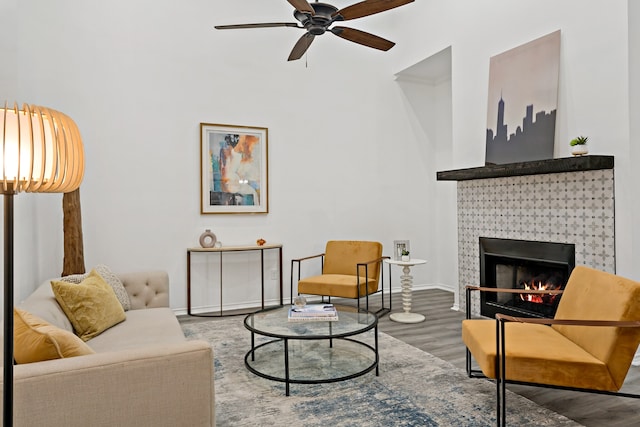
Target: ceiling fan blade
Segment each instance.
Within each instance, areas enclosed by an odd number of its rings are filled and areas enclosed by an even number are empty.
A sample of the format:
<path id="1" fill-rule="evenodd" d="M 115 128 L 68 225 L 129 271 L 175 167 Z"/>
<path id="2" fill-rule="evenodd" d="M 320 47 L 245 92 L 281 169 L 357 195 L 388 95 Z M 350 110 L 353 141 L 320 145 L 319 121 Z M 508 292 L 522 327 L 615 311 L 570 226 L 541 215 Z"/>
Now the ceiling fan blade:
<path id="1" fill-rule="evenodd" d="M 314 35 L 309 33 L 305 33 L 297 42 L 291 52 L 288 58 L 288 61 L 296 60 L 301 58 L 308 49 L 315 37 Z"/>
<path id="2" fill-rule="evenodd" d="M 375 35 L 360 30 L 338 26 L 337 26 L 330 29 L 332 33 L 344 39 L 369 47 L 384 51 L 391 49 L 395 44 L 395 43 Z"/>
<path id="3" fill-rule="evenodd" d="M 312 6 L 311 6 L 307 0 L 287 0 L 296 10 L 302 13 L 309 13 L 310 15 L 314 15 L 315 11 Z"/>
<path id="4" fill-rule="evenodd" d="M 389 10 L 412 2 L 415 0 L 365 0 L 339 10 L 333 15 L 335 17 L 339 15 L 344 20 L 348 20 L 355 19 Z"/>
<path id="5" fill-rule="evenodd" d="M 218 25 L 213 28 L 218 29 L 246 29 L 259 28 L 282 27 L 288 27 L 305 28 L 300 26 L 296 23 L 254 23 L 252 24 L 245 24 L 223 25 Z"/>

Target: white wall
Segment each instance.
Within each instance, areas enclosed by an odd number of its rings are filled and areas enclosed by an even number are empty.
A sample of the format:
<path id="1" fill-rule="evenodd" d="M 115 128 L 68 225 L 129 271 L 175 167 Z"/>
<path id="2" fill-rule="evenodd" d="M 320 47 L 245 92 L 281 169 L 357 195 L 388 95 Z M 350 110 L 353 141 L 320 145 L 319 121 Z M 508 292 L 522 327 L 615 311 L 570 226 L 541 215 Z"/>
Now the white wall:
<path id="1" fill-rule="evenodd" d="M 69 114 L 78 123 L 85 143 L 86 173 L 81 189 L 86 266 L 104 263 L 119 271 L 158 268 L 169 270 L 172 286 L 171 305 L 178 310 L 186 306 L 186 247 L 195 246 L 202 231 L 210 227 L 224 244 L 250 243 L 263 236 L 267 241 L 284 243 L 285 281 L 289 276 L 289 258 L 320 252 L 328 238 L 379 239 L 389 250 L 394 239 L 411 239 L 414 253 L 424 252 L 429 243 L 420 218 L 414 215 L 414 204 L 421 187 L 404 184 L 420 182 L 428 173 L 424 159 L 412 155 L 419 143 L 409 125 L 391 68 L 393 52 L 385 54 L 344 41 L 330 34 L 317 39 L 305 60 L 289 63 L 285 59 L 302 31 L 287 28 L 224 32 L 212 30 L 213 24 L 287 19 L 292 11 L 288 3 L 246 2 L 161 2 L 149 1 L 96 3 L 79 1 L 50 2 L 37 0 L 20 2 L 14 18 L 19 22 L 17 95 L 21 100 L 46 105 Z M 199 126 L 200 121 L 269 127 L 269 215 L 199 215 Z M 60 273 L 62 260 L 60 197 L 36 198 L 39 216 L 35 226 L 49 229 L 28 249 L 38 254 L 40 280 Z M 429 283 L 430 270 L 415 271 L 416 282 Z M 35 284 L 25 280 L 19 292 L 24 297 Z M 242 287 L 243 277 L 228 286 Z M 31 230 L 33 223 L 16 225 Z"/>
<path id="2" fill-rule="evenodd" d="M 412 255 L 437 260 L 413 271 L 418 285 L 456 279 L 455 222 L 439 228 L 438 219 L 456 216 L 450 188 L 442 191 L 434 179 L 437 170 L 483 165 L 489 57 L 561 28 L 562 49 L 557 141 L 567 141 L 577 134 L 590 135 L 592 153 L 616 155 L 616 225 L 622 238 L 617 242 L 619 272 L 640 280 L 640 266 L 633 265 L 633 241 L 640 241 L 634 221 L 639 209 L 633 198 L 632 163 L 629 131 L 627 0 L 449 1 L 422 0 L 389 12 L 347 24 L 398 42 L 387 54 L 346 42 L 329 34 L 317 38 L 304 59 L 290 63 L 285 60 L 301 31 L 289 28 L 216 32 L 214 24 L 289 20 L 291 8 L 287 1 L 218 1 L 160 2 L 148 0 L 103 2 L 24 0 L 2 9 L 16 28 L 15 46 L 0 45 L 15 61 L 15 74 L 4 72 L 0 81 L 0 93 L 12 100 L 44 105 L 63 111 L 77 122 L 85 142 L 86 174 L 81 190 L 87 268 L 102 262 L 119 271 L 159 268 L 169 271 L 172 284 L 171 306 L 179 310 L 186 306 L 186 247 L 196 246 L 201 232 L 210 227 L 224 243 L 249 243 L 259 237 L 284 244 L 285 283 L 291 258 L 320 252 L 327 238 L 377 239 L 389 250 L 394 239 L 411 239 Z M 269 127 L 269 215 L 199 215 L 199 125 L 200 121 Z M 17 195 L 17 208 L 26 213 L 16 223 L 20 237 L 17 295 L 25 297 L 38 281 L 60 273 L 62 262 L 61 195 Z M 451 129 L 435 131 L 433 138 L 415 129 L 413 112 L 393 74 L 451 45 Z M 556 156 L 569 156 L 568 145 L 560 143 Z M 353 2 L 335 0 L 339 8 Z M 458 283 L 443 283 L 456 290 Z"/>

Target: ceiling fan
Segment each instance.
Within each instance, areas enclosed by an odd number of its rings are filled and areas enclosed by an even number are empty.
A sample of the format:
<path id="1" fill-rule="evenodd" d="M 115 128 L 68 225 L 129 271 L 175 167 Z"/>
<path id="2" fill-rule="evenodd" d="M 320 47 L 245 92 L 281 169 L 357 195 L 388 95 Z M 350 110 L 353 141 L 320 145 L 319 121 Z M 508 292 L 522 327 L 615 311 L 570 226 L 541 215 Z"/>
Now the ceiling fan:
<path id="1" fill-rule="evenodd" d="M 245 29 L 279 27 L 291 27 L 305 29 L 306 33 L 295 44 L 288 58 L 289 61 L 300 59 L 308 49 L 316 36 L 321 35 L 328 31 L 346 40 L 380 50 L 386 51 L 393 47 L 395 43 L 375 35 L 356 29 L 340 26 L 334 26 L 329 28 L 334 22 L 351 20 L 378 13 L 410 3 L 415 0 L 365 0 L 341 9 L 326 3 L 317 2 L 310 3 L 306 0 L 287 0 L 295 9 L 293 15 L 298 22 L 286 22 L 222 25 L 215 26 L 216 29 Z"/>

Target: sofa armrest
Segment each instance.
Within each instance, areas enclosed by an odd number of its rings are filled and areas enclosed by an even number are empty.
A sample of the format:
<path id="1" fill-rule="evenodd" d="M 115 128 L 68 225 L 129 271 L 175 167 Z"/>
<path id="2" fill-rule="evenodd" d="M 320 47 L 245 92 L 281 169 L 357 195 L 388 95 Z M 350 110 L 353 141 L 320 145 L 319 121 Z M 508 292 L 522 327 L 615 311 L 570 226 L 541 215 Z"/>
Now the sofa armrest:
<path id="1" fill-rule="evenodd" d="M 163 271 L 145 271 L 141 272 L 135 272 L 118 274 L 118 276 L 123 283 L 126 290 L 129 295 L 132 309 L 154 308 L 161 307 L 169 307 L 169 278 L 167 272 Z"/>
<path id="2" fill-rule="evenodd" d="M 184 343 L 155 347 L 148 347 L 14 366 L 14 426 L 46 425 L 54 427 L 93 426 L 214 426 L 213 350 L 206 341 L 185 341 Z"/>

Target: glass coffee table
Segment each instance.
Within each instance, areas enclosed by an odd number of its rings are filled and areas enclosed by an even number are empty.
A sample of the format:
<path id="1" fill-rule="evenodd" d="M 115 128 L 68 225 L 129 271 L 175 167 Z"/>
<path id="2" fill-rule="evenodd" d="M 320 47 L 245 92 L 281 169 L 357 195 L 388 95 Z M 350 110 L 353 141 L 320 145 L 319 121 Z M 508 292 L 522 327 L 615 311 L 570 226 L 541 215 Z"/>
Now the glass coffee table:
<path id="1" fill-rule="evenodd" d="M 336 305 L 339 321 L 305 321 L 289 322 L 288 317 L 289 305 L 281 307 L 270 308 L 250 314 L 244 319 L 244 325 L 251 333 L 251 348 L 245 356 L 245 365 L 249 371 L 264 378 L 285 383 L 286 395 L 289 396 L 290 384 L 311 384 L 326 383 L 347 380 L 363 375 L 373 370 L 379 375 L 378 332 L 378 320 L 376 315 L 365 310 L 347 306 Z"/>

